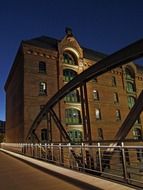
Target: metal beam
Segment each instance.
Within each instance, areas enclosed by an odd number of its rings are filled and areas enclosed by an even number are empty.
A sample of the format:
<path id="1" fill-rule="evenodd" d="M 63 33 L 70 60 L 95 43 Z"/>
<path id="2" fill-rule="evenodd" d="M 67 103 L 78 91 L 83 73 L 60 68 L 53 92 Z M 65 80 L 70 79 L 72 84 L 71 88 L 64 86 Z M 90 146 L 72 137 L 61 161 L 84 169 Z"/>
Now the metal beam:
<path id="1" fill-rule="evenodd" d="M 66 141 L 71 142 L 71 140 L 68 134 L 61 123 L 53 109 L 50 109 L 50 111 L 51 115 L 57 126 L 60 132 Z"/>

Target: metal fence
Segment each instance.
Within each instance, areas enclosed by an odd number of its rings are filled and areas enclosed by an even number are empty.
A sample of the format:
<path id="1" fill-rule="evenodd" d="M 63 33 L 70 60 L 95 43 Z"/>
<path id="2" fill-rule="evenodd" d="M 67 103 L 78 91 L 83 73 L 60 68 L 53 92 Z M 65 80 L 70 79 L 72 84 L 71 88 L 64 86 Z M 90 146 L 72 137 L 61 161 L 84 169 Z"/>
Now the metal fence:
<path id="1" fill-rule="evenodd" d="M 63 144 L 30 144 L 22 143 L 24 144 L 10 143 L 2 143 L 1 148 L 14 152 L 38 159 L 40 159 L 50 163 L 62 166 L 76 170 L 94 175 L 98 175 L 120 181 L 143 188 L 143 147 L 142 142 L 137 144 L 138 143 L 125 143 L 121 142 L 119 146 L 117 143 L 108 144 L 104 143 L 96 143 L 93 145 L 83 143 L 79 145 Z"/>

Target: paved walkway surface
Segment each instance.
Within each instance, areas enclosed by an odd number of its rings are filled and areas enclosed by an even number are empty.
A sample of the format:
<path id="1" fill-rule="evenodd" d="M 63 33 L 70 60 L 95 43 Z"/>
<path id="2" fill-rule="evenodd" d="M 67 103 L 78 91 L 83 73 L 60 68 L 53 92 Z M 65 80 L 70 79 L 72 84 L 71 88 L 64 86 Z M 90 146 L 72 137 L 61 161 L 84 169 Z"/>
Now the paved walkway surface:
<path id="1" fill-rule="evenodd" d="M 108 190 L 132 190 L 135 188 L 132 188 L 101 179 L 96 177 L 81 173 L 64 168 L 50 164 L 37 160 L 7 151 L 1 149 L 0 154 L 0 189 L 3 190 L 99 190 L 103 189 Z M 26 161 L 28 163 L 22 162 L 22 160 Z M 32 166 L 35 166 L 40 167 L 38 168 Z M 13 155 L 12 156 L 8 155 L 9 154 Z M 16 157 L 20 158 L 18 159 L 14 157 Z M 42 168 L 41 171 L 39 168 Z"/>

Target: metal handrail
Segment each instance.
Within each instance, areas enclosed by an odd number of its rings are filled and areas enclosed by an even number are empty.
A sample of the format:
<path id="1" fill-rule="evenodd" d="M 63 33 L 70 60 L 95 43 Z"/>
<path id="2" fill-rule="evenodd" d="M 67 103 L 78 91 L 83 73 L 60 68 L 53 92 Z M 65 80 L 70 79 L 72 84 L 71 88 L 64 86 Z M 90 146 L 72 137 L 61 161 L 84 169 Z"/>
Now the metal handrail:
<path id="1" fill-rule="evenodd" d="M 5 149 L 38 159 L 46 161 L 54 164 L 54 163 L 70 168 L 74 169 L 79 171 L 110 178 L 143 188 L 143 146 L 137 146 L 136 144 L 128 145 L 126 142 L 126 146 L 123 141 L 120 145 L 114 147 L 115 150 L 110 161 L 108 158 L 109 154 L 103 157 L 105 150 L 112 147 L 103 144 L 105 143 L 99 143 L 92 145 L 85 144 L 83 143 L 79 145 L 64 144 L 60 143 L 59 145 L 55 144 L 38 144 L 22 143 L 1 143 L 1 148 Z M 74 157 L 71 151 L 72 150 L 76 153 Z M 75 158 L 76 155 L 76 159 Z"/>

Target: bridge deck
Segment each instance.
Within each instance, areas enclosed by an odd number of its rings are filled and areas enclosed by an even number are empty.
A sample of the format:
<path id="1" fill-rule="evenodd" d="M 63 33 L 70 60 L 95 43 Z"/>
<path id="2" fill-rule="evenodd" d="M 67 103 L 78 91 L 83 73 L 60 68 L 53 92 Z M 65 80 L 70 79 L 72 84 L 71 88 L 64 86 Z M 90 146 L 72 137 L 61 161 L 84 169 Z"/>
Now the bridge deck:
<path id="1" fill-rule="evenodd" d="M 134 188 L 127 187 L 120 184 L 113 183 L 109 181 L 103 180 L 98 178 L 74 171 L 60 167 L 30 158 L 25 157 L 25 156 L 12 153 L 10 153 L 15 155 L 12 155 L 18 157 L 21 159 L 26 161 L 35 166 L 42 167 L 43 169 L 41 170 L 26 163 L 20 160 L 10 156 L 0 151 L 0 189 L 7 190 L 11 189 L 12 190 L 32 190 L 30 189 L 39 190 L 64 190 L 62 189 L 69 190 L 99 190 L 104 189 L 109 190 L 107 189 L 114 190 L 133 190 Z M 9 153 L 11 152 L 6 152 Z"/>

